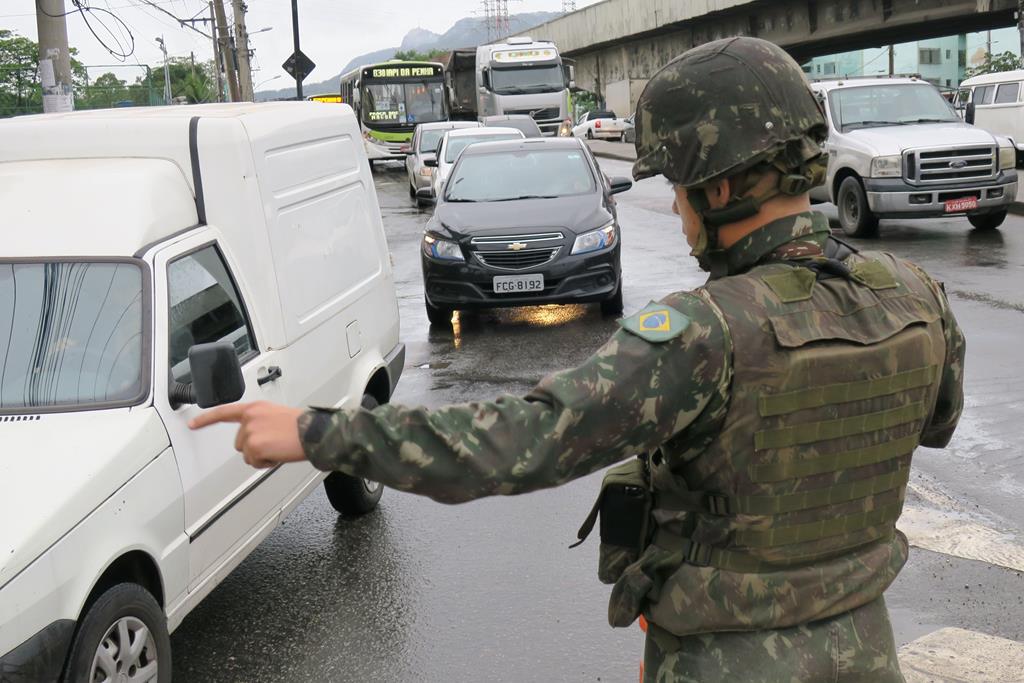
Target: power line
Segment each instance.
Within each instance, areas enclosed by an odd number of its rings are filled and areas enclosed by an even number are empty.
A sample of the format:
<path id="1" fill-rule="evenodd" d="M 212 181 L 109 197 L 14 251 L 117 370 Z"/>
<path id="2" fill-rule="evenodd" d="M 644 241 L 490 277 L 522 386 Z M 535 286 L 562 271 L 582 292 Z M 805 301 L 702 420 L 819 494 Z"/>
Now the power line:
<path id="1" fill-rule="evenodd" d="M 156 9 L 172 18 L 183 28 L 188 28 L 203 36 L 209 40 L 212 40 L 212 36 L 201 31 L 189 22 L 196 21 L 195 19 L 181 19 L 171 12 L 161 7 L 156 3 L 151 0 L 139 0 L 139 1 Z"/>
<path id="2" fill-rule="evenodd" d="M 134 52 L 134 37 L 129 27 L 118 15 L 107 9 L 88 6 L 88 0 L 71 0 L 74 9 L 60 14 L 51 14 L 44 9 L 38 0 L 36 0 L 37 9 L 43 14 L 52 18 L 60 18 L 69 16 L 76 13 L 80 15 L 87 28 L 96 40 L 111 56 L 120 61 L 126 61 Z M 126 32 L 130 45 L 127 50 L 121 40 L 103 20 L 100 14 L 107 14 L 123 27 L 122 37 Z M 89 17 L 106 31 L 113 43 L 117 46 L 116 50 L 103 39 L 97 33 L 91 22 Z"/>

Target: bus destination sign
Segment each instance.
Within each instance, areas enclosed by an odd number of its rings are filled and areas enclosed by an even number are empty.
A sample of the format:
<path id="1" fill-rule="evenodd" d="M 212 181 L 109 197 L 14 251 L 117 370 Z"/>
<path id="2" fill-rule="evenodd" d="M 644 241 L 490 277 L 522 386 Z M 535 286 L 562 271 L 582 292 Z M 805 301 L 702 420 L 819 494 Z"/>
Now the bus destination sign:
<path id="1" fill-rule="evenodd" d="M 411 66 L 393 65 L 395 66 L 381 66 L 368 69 L 364 73 L 364 78 L 379 79 L 426 78 L 442 75 L 442 67 L 429 65 Z"/>

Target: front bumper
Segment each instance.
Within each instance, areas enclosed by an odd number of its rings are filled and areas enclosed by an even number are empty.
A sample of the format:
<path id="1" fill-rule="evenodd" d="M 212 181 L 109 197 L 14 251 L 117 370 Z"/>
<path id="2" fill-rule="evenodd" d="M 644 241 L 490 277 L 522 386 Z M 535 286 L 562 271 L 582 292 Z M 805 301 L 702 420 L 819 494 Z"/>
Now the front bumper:
<path id="1" fill-rule="evenodd" d="M 62 619 L 53 622 L 9 652 L 0 656 L 0 679 L 5 683 L 35 683 L 41 681 L 56 681 L 61 675 L 75 629 L 75 621 L 68 619 Z"/>
<path id="2" fill-rule="evenodd" d="M 618 244 L 606 251 L 590 254 L 562 257 L 537 268 L 514 272 L 489 268 L 480 264 L 471 256 L 467 263 L 455 263 L 431 259 L 421 253 L 426 298 L 432 306 L 456 309 L 492 308 L 499 307 L 597 302 L 606 300 L 614 296 L 620 285 L 621 274 L 620 261 L 620 248 Z M 525 294 L 494 294 L 493 277 L 502 275 L 533 274 L 544 274 L 544 291 Z"/>
<path id="3" fill-rule="evenodd" d="M 407 153 L 400 151 L 402 147 L 408 144 L 408 142 L 398 142 L 394 143 L 381 141 L 375 139 L 371 140 L 364 137 L 364 145 L 366 150 L 367 156 L 370 160 L 403 160 L 408 156 Z"/>
<path id="4" fill-rule="evenodd" d="M 958 214 L 946 214 L 945 201 L 974 196 L 978 199 L 978 209 L 967 212 L 973 214 L 986 213 L 1006 207 L 1015 200 L 1017 191 L 1017 171 L 1003 171 L 995 179 L 976 182 L 964 182 L 921 186 L 908 184 L 902 179 L 865 179 L 864 183 L 869 209 L 879 217 L 923 218 Z"/>

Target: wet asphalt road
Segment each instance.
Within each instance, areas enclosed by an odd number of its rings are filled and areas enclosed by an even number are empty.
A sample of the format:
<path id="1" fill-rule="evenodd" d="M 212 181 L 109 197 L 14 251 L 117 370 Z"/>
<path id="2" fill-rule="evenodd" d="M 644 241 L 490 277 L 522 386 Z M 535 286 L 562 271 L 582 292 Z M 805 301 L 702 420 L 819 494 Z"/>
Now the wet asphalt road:
<path id="1" fill-rule="evenodd" d="M 555 490 L 452 507 L 389 490 L 377 511 L 361 519 L 339 519 L 319 489 L 185 620 L 172 637 L 176 681 L 634 681 L 643 648 L 639 629 L 613 630 L 605 624 L 608 589 L 596 580 L 597 538 L 572 551 L 567 548 L 591 505 L 600 474 Z M 975 234 L 963 218 L 882 224 L 881 246 L 916 261 L 946 283 L 955 311 L 968 337 L 967 412 L 950 449 L 920 451 L 914 462 L 918 488 L 947 496 L 958 513 L 1010 535 L 1024 528 L 1024 449 L 1020 444 L 1024 378 L 1017 353 L 1024 338 L 1024 218 L 1011 216 L 998 233 Z M 429 330 L 423 306 L 418 247 L 427 213 L 416 210 L 407 196 L 404 170 L 396 165 L 376 171 L 377 189 L 395 265 L 407 364 L 394 401 L 431 406 L 525 392 L 546 373 L 581 362 L 615 330 L 615 321 L 602 317 L 596 305 L 499 310 L 458 317 L 451 331 Z M 907 567 L 887 594 L 899 644 L 943 626 L 956 626 L 1024 641 L 1024 579 L 1019 571 L 915 548 Z M 620 196 L 625 306 L 630 312 L 671 291 L 700 285 L 705 279 L 689 257 L 663 180 L 648 180 Z M 601 163 L 608 175 L 628 175 L 628 163 L 606 160 Z"/>

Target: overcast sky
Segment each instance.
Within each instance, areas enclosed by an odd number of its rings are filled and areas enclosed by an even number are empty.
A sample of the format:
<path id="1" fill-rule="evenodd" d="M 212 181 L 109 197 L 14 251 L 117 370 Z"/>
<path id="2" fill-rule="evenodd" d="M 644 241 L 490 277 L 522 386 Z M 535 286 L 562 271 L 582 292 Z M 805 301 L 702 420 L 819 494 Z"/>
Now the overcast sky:
<path id="1" fill-rule="evenodd" d="M 317 66 L 306 82 L 317 82 L 337 74 L 354 56 L 397 45 L 409 30 L 420 27 L 442 34 L 458 20 L 482 10 L 477 0 L 298 0 L 301 48 Z M 212 58 L 212 42 L 197 33 L 179 27 L 172 18 L 140 0 L 84 0 L 83 4 L 110 10 L 126 24 L 135 40 L 134 54 L 124 63 L 158 65 L 163 59 L 154 38 L 163 34 L 170 56 L 187 56 L 194 51 L 197 60 Z M 288 87 L 288 77 L 279 66 L 293 51 L 290 0 L 248 0 L 247 29 L 252 33 L 268 26 L 273 30 L 251 36 L 251 45 L 255 52 L 254 82 L 266 89 Z M 91 34 L 82 16 L 76 13 L 67 16 L 69 44 L 79 50 L 79 59 L 86 65 L 118 63 Z M 0 28 L 10 29 L 21 35 L 36 39 L 35 0 L 0 0 Z M 207 0 L 152 0 L 155 4 L 178 17 L 208 16 Z M 510 12 L 561 11 L 561 0 L 513 0 L 509 5 Z M 93 25 L 100 37 L 107 37 L 97 19 L 107 24 L 125 45 L 130 44 L 119 25 L 105 13 L 90 13 Z M 132 80 L 137 68 L 118 70 L 120 77 Z M 98 69 L 89 71 L 93 77 L 112 69 Z M 578 8 L 597 0 L 577 0 Z M 231 21 L 230 0 L 224 6 Z M 65 0 L 68 10 L 74 9 L 70 0 Z M 209 33 L 209 26 L 197 25 L 203 31 Z"/>

